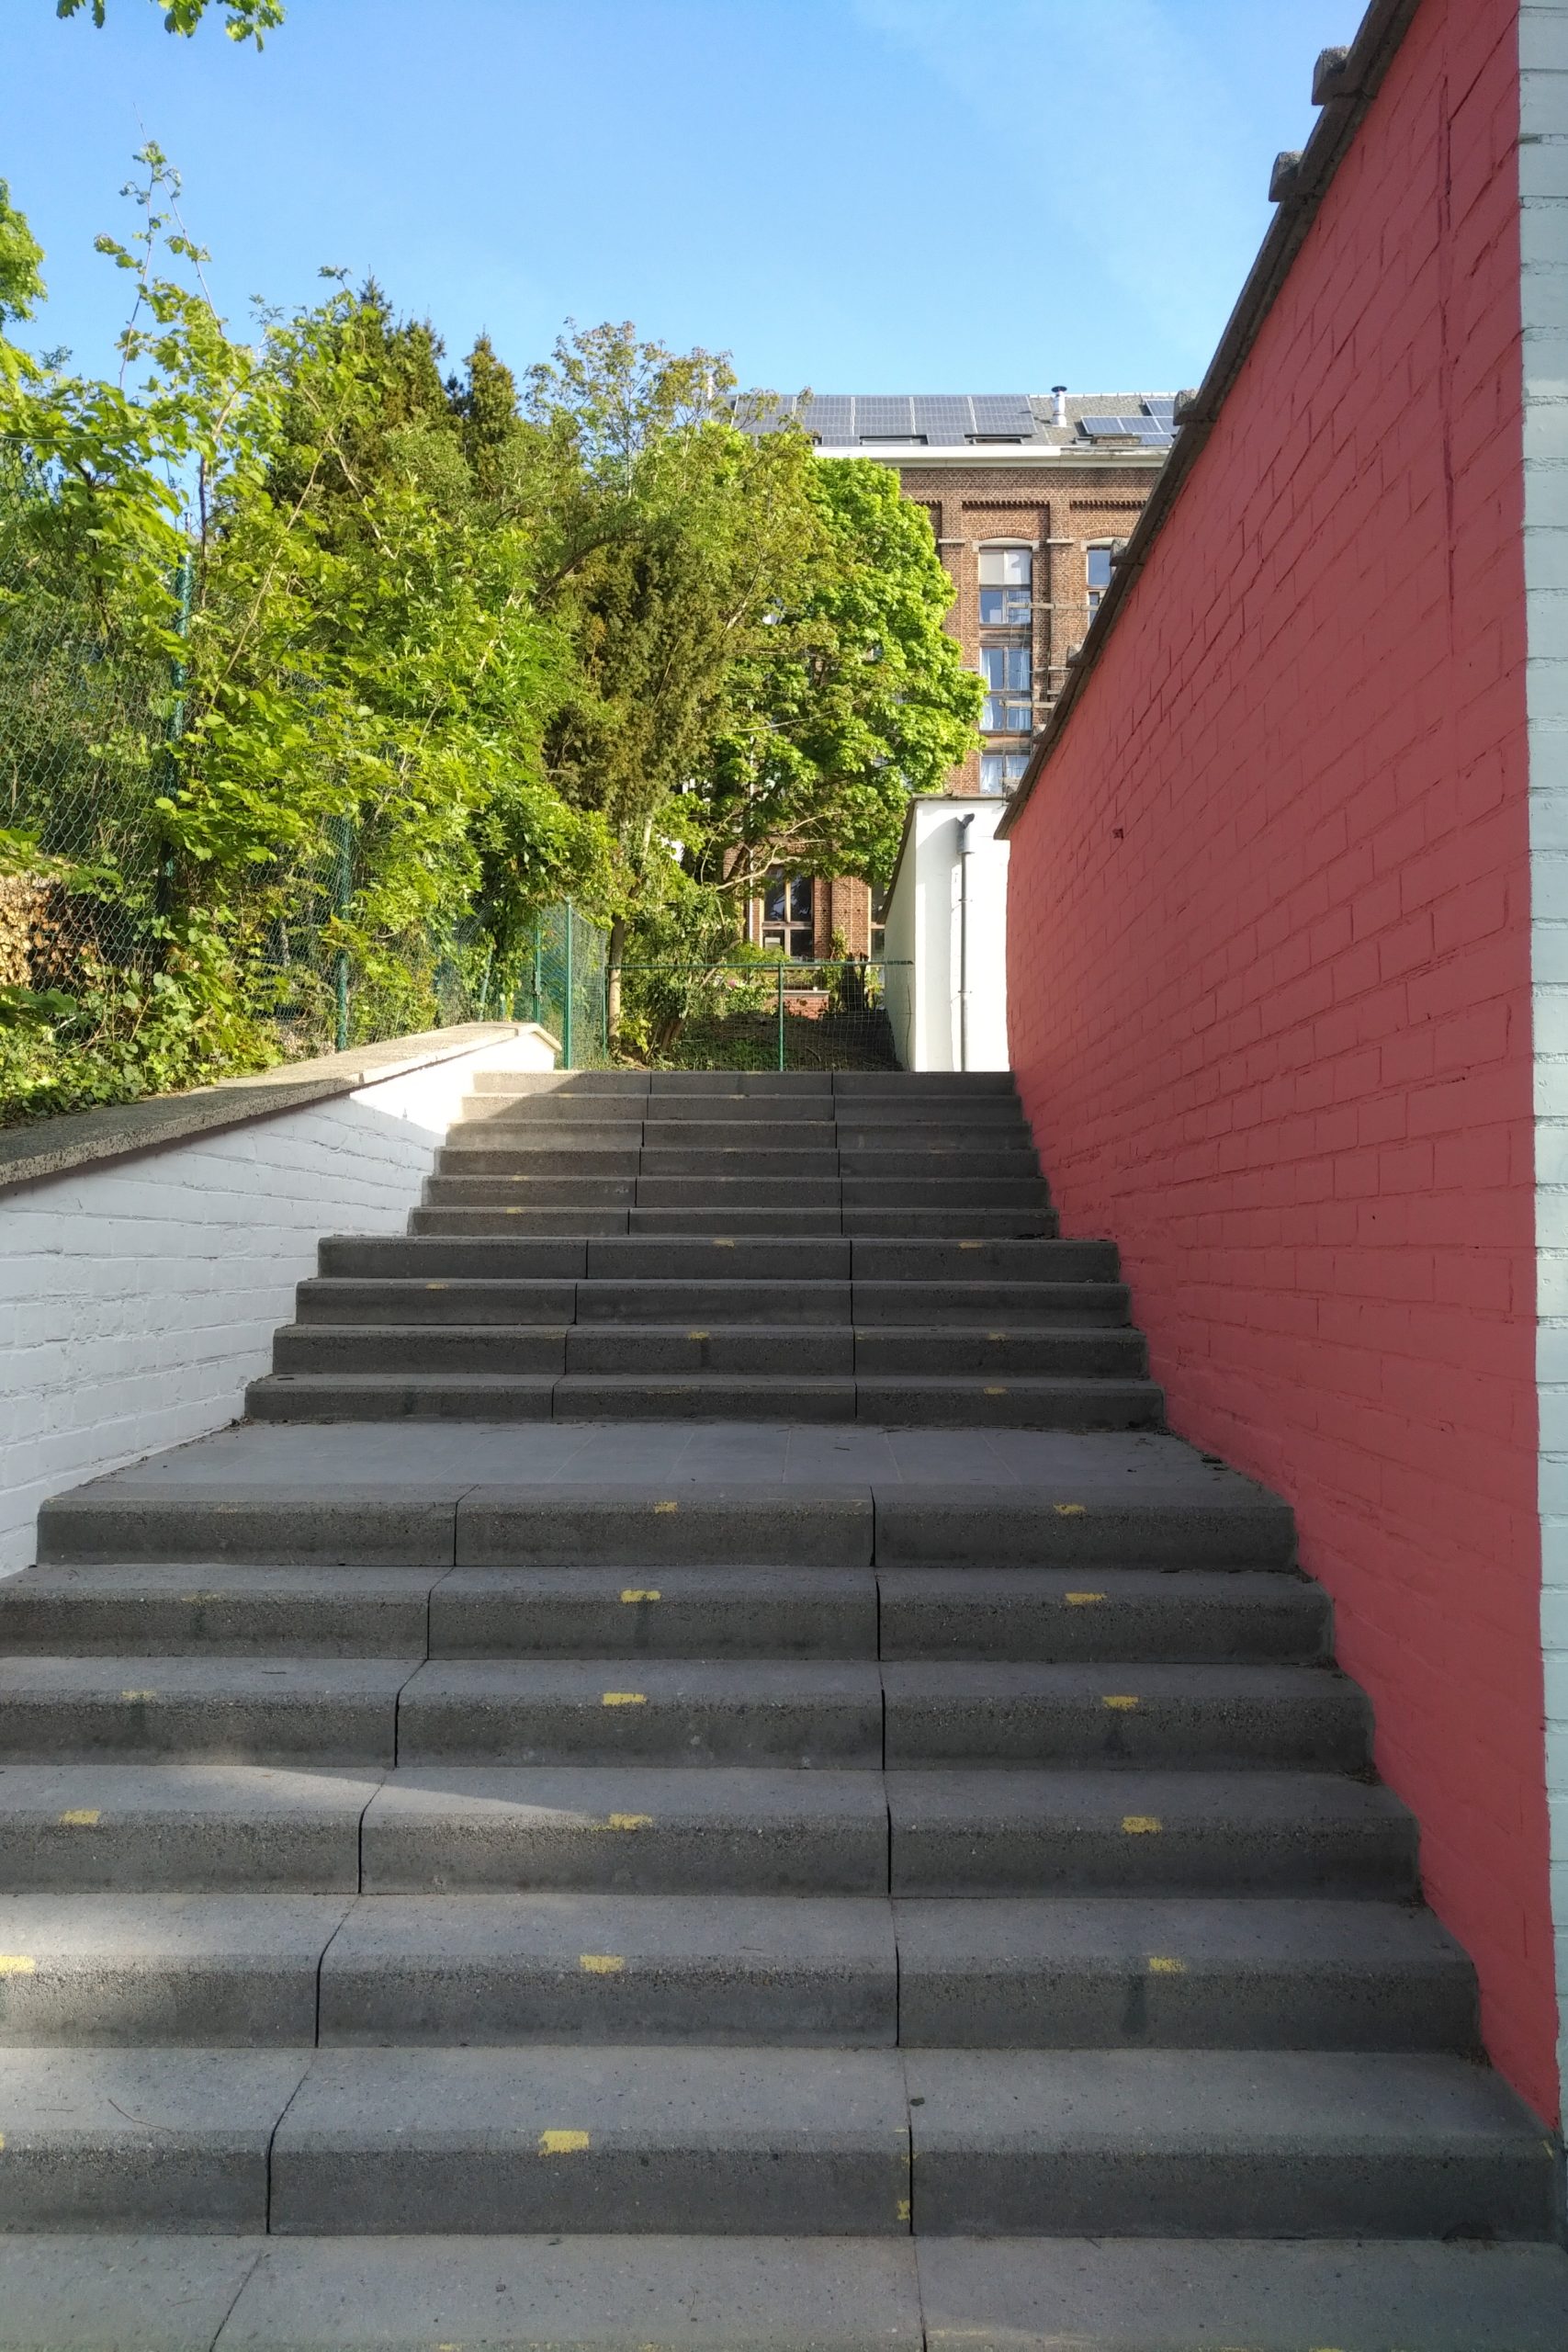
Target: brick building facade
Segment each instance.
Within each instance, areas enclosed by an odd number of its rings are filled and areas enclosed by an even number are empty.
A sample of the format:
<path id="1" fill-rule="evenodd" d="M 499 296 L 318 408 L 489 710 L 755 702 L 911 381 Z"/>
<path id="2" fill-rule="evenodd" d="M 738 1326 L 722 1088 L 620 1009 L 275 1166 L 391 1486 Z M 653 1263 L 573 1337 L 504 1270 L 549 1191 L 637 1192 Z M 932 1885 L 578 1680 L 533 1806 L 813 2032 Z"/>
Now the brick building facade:
<path id="1" fill-rule="evenodd" d="M 969 664 L 987 677 L 987 694 L 976 748 L 947 779 L 945 790 L 959 795 L 1006 795 L 1025 769 L 1032 737 L 1049 717 L 1110 574 L 1111 548 L 1132 534 L 1170 445 L 1172 402 L 1168 395 L 820 396 L 797 410 L 827 463 L 842 457 L 868 458 L 897 467 L 905 496 L 924 508 L 957 594 L 947 622 Z M 851 956 L 878 953 L 881 929 L 870 888 L 858 878 L 795 876 L 782 868 L 772 873 L 748 911 L 750 938 L 795 956 L 827 956 L 836 933 Z M 787 402 L 741 421 L 763 429 L 797 409 Z"/>

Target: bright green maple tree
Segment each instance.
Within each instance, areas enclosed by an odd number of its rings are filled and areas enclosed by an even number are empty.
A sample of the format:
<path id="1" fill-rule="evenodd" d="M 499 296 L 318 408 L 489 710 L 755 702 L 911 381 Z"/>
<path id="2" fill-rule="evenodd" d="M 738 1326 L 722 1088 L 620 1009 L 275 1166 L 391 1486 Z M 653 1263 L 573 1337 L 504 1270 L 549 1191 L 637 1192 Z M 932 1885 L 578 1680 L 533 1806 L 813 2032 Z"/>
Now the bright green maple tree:
<path id="1" fill-rule="evenodd" d="M 281 0 L 222 0 L 229 38 L 237 41 L 253 41 L 260 50 L 265 32 L 280 28 L 286 17 Z M 154 0 L 154 5 L 163 6 L 165 29 L 175 35 L 191 36 L 207 13 L 210 0 Z M 56 0 L 56 17 L 66 20 L 89 6 L 93 23 L 101 29 L 107 21 L 107 0 Z"/>

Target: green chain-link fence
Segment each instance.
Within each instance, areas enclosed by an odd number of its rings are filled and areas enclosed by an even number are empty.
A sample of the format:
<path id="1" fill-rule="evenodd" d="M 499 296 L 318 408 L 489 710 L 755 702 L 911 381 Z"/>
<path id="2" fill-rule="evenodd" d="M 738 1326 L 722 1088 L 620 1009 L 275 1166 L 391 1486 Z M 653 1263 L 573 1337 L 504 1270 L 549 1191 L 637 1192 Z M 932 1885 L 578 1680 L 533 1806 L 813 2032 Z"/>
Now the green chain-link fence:
<path id="1" fill-rule="evenodd" d="M 557 1040 L 562 1069 L 604 1068 L 611 1059 L 608 1029 L 608 932 L 581 915 L 570 902 L 547 911 L 536 923 L 532 944 L 512 995 L 512 1017 L 538 1022 Z"/>

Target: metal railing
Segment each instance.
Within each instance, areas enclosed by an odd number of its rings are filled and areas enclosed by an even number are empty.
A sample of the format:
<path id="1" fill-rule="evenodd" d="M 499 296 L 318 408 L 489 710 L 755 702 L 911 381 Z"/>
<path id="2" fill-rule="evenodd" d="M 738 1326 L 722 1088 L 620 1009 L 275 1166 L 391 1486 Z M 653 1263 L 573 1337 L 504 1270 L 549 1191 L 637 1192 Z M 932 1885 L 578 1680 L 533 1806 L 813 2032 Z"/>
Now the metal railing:
<path id="1" fill-rule="evenodd" d="M 667 963 L 624 966 L 620 978 L 620 1003 L 612 1040 L 606 1017 L 605 1035 L 624 1060 L 671 1069 L 753 1070 L 890 1069 L 899 1067 L 886 1001 L 889 974 L 907 968 L 878 957 L 802 962 L 757 959 L 697 965 Z"/>

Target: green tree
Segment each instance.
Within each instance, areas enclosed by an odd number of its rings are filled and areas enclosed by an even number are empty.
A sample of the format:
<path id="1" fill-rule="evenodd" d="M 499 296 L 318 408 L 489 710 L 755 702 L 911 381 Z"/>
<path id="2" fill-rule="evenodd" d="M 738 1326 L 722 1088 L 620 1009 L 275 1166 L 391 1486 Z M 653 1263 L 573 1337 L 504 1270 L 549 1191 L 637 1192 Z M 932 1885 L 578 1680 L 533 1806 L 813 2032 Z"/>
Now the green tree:
<path id="1" fill-rule="evenodd" d="M 258 50 L 263 47 L 265 32 L 277 28 L 286 20 L 282 0 L 222 0 L 229 38 L 237 41 L 254 41 Z M 210 0 L 154 0 L 154 5 L 164 6 L 165 29 L 172 34 L 190 36 L 206 15 Z M 107 0 L 56 0 L 56 16 L 63 20 L 78 14 L 89 6 L 94 25 L 101 28 L 106 23 Z"/>
<path id="2" fill-rule="evenodd" d="M 908 798 L 941 787 L 952 767 L 973 748 L 984 687 L 943 624 L 955 594 L 923 510 L 904 497 L 895 471 L 870 459 L 813 459 L 804 480 L 816 536 L 784 597 L 729 677 L 727 722 L 689 808 L 687 835 L 695 873 L 715 886 L 741 890 L 778 857 L 805 871 L 886 879 L 897 853 Z M 798 440 L 792 431 L 768 440 Z"/>

